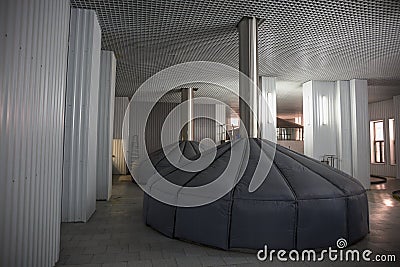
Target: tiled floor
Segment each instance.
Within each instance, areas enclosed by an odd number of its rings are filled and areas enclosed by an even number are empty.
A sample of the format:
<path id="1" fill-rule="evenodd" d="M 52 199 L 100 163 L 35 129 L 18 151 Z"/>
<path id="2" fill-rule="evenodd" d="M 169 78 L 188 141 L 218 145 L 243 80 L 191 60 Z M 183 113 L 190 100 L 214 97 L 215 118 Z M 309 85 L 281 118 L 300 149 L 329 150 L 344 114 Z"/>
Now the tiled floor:
<path id="1" fill-rule="evenodd" d="M 60 259 L 57 266 L 79 266 L 94 267 L 119 266 L 123 267 L 130 266 L 257 266 L 261 265 L 270 266 L 340 266 L 365 266 L 366 262 L 330 262 L 326 261 L 317 263 L 307 262 L 280 262 L 276 259 L 271 262 L 259 262 L 254 253 L 229 252 L 167 238 L 143 224 L 141 215 L 142 205 L 142 192 L 135 184 L 131 183 L 129 176 L 114 176 L 113 197 L 109 202 L 101 201 L 97 202 L 97 210 L 88 223 L 72 223 L 62 224 L 61 231 L 61 246 Z M 370 233 L 365 239 L 350 248 L 369 249 L 376 254 L 395 254 L 397 258 L 397 263 L 370 263 L 369 266 L 400 266 L 400 202 L 392 198 L 390 193 L 394 190 L 400 189 L 400 180 L 389 179 L 386 184 L 373 186 L 368 194 L 370 211 Z"/>

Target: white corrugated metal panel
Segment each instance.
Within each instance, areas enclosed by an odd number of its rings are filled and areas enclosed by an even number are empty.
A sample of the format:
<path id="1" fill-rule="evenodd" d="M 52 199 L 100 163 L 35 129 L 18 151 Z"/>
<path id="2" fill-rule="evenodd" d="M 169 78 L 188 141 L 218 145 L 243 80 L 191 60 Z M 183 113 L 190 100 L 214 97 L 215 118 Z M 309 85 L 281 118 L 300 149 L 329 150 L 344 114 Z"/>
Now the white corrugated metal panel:
<path id="1" fill-rule="evenodd" d="M 112 174 L 122 175 L 126 175 L 127 174 L 127 170 L 123 152 L 123 140 L 121 139 L 113 139 L 112 142 Z"/>
<path id="2" fill-rule="evenodd" d="M 122 129 L 125 113 L 129 103 L 128 97 L 115 97 L 114 108 L 113 136 L 112 147 L 112 174 L 127 174 L 127 170 L 124 157 L 123 150 L 122 133 Z"/>
<path id="3" fill-rule="evenodd" d="M 393 102 L 393 98 L 389 100 L 372 103 L 368 105 L 369 111 L 369 115 L 370 121 L 379 120 L 383 120 L 384 124 L 385 138 L 386 142 L 385 143 L 385 163 L 371 163 L 371 174 L 395 177 L 397 168 L 396 165 L 390 165 L 390 142 L 388 142 L 389 138 L 389 119 L 394 119 L 395 113 Z"/>
<path id="4" fill-rule="evenodd" d="M 350 81 L 337 81 L 336 84 L 335 114 L 336 120 L 336 129 L 337 133 L 336 140 L 338 163 L 340 170 L 341 170 L 350 175 L 352 175 L 352 148 L 351 141 L 352 143 L 351 130 L 351 119 L 350 112 L 351 114 L 350 91 Z"/>
<path id="5" fill-rule="evenodd" d="M 63 192 L 62 205 L 62 220 L 68 222 L 87 221 L 95 210 L 96 200 L 96 172 L 98 105 L 100 58 L 101 31 L 94 10 L 72 9 L 71 13 L 67 81 L 65 125 L 64 160 Z"/>
<path id="6" fill-rule="evenodd" d="M 122 139 L 122 127 L 126 109 L 127 109 L 129 102 L 128 98 L 126 97 L 115 97 L 114 112 L 114 116 L 113 139 Z"/>
<path id="7" fill-rule="evenodd" d="M 351 124 L 352 140 L 352 155 L 353 177 L 359 180 L 366 189 L 370 189 L 370 147 L 368 144 L 370 143 L 369 128 L 368 103 L 368 90 L 367 81 L 354 79 L 350 81 Z"/>
<path id="8" fill-rule="evenodd" d="M 217 104 L 215 106 L 216 111 L 215 111 L 216 139 L 214 140 L 218 146 L 221 142 L 221 140 L 225 140 L 226 138 L 226 126 L 227 128 L 226 122 L 227 118 L 226 113 L 226 107 L 225 105 Z"/>
<path id="9" fill-rule="evenodd" d="M 194 104 L 194 109 L 193 114 L 195 119 L 194 122 L 194 140 L 199 142 L 205 138 L 209 138 L 216 142 L 216 136 L 217 132 L 216 128 L 216 104 Z"/>
<path id="10" fill-rule="evenodd" d="M 58 259 L 60 236 L 60 224 L 64 119 L 64 108 L 70 8 L 68 0 L 59 1 L 47 0 L 25 0 L 15 1 L 7 0 L 1 2 L 0 15 L 0 78 L 0 206 L 0 266 L 53 266 Z"/>
<path id="11" fill-rule="evenodd" d="M 99 105 L 98 114 L 99 118 L 98 125 L 97 168 L 96 198 L 99 200 L 107 200 L 111 197 L 112 179 L 112 143 L 114 108 L 115 83 L 116 65 L 116 60 L 113 51 L 101 51 L 100 81 L 99 94 Z"/>

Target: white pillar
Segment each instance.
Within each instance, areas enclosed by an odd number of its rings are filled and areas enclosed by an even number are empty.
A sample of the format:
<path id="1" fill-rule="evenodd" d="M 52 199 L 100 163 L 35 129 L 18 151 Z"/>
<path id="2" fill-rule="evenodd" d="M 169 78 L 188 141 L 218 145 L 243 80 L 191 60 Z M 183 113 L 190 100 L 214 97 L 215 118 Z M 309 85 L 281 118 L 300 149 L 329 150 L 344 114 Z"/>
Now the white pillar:
<path id="1" fill-rule="evenodd" d="M 186 141 L 193 141 L 194 139 L 194 133 L 193 112 L 194 109 L 193 104 L 193 96 L 194 88 L 182 88 L 181 91 L 181 100 L 182 106 L 181 121 L 182 125 L 184 125 L 181 132 L 181 140 Z"/>
<path id="2" fill-rule="evenodd" d="M 111 197 L 112 181 L 112 150 L 113 128 L 114 110 L 115 88 L 116 60 L 113 51 L 101 51 L 100 79 L 99 94 L 99 108 L 98 113 L 99 117 L 98 126 L 98 136 L 97 159 L 97 172 L 96 195 L 96 200 L 107 200 Z"/>
<path id="3" fill-rule="evenodd" d="M 351 126 L 351 122 L 350 87 L 350 81 L 336 81 L 336 99 L 335 103 L 336 107 L 336 117 L 337 139 L 337 153 L 339 164 L 339 169 L 345 172 L 351 176 L 353 171 L 352 162 L 352 145 Z"/>
<path id="4" fill-rule="evenodd" d="M 260 108 L 259 109 L 259 119 L 261 123 L 261 138 L 272 141 L 272 142 L 276 142 L 276 117 L 277 113 L 276 100 L 276 77 L 260 77 L 260 83 L 261 95 L 259 103 Z"/>
<path id="5" fill-rule="evenodd" d="M 245 136 L 246 131 L 249 138 L 258 138 L 258 126 L 257 117 L 258 107 L 257 109 L 258 101 L 258 52 L 257 48 L 258 38 L 258 20 L 254 17 L 243 17 L 238 25 L 239 37 L 239 72 L 245 75 L 239 75 L 239 112 L 242 123 L 240 126 L 241 137 Z"/>
<path id="6" fill-rule="evenodd" d="M 369 123 L 368 100 L 368 88 L 366 80 L 353 80 L 350 81 L 350 91 L 351 113 L 352 148 L 352 152 L 353 176 L 361 182 L 365 188 L 370 188 L 370 148 Z"/>
<path id="7" fill-rule="evenodd" d="M 72 8 L 71 13 L 67 81 L 65 124 L 65 129 L 63 179 L 62 222 L 86 222 L 94 212 L 96 207 L 96 171 L 98 106 L 101 38 L 101 32 L 95 11 Z"/>

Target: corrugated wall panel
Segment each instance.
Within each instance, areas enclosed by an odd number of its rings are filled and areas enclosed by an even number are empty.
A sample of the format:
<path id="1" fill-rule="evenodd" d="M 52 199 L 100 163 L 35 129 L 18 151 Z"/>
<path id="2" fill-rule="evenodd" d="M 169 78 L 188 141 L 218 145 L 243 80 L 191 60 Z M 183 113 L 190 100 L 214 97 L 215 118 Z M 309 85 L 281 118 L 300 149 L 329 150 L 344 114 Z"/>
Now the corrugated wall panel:
<path id="1" fill-rule="evenodd" d="M 115 97 L 114 108 L 114 117 L 113 130 L 112 153 L 112 174 L 127 174 L 127 170 L 126 166 L 123 152 L 122 131 L 123 122 L 126 110 L 128 106 L 129 102 L 128 97 Z"/>
<path id="2" fill-rule="evenodd" d="M 113 139 L 112 142 L 112 174 L 121 175 L 126 175 L 127 173 L 126 163 L 125 163 L 123 151 L 123 144 L 122 139 Z"/>
<path id="3" fill-rule="evenodd" d="M 65 128 L 64 157 L 63 195 L 62 202 L 62 220 L 68 222 L 87 221 L 95 210 L 96 200 L 96 172 L 98 105 L 98 95 L 99 89 L 101 30 L 94 10 L 72 9 L 71 13 L 67 81 Z"/>
<path id="4" fill-rule="evenodd" d="M 96 195 L 96 199 L 101 200 L 107 200 L 111 197 L 112 175 L 112 148 L 114 108 L 115 85 L 116 65 L 116 60 L 113 51 L 101 51 L 100 77 L 99 98 L 99 109 L 98 114 L 99 118 L 98 125 L 98 135 L 97 158 L 97 172 Z"/>
<path id="5" fill-rule="evenodd" d="M 0 266 L 53 266 L 58 259 L 60 235 L 62 168 L 64 125 L 64 111 L 70 8 L 68 0 L 53 1 L 49 0 L 25 0 L 13 1 L 7 0 L 2 2 L 0 17 L 1 40 L 0 45 L 0 71 L 1 75 L 0 106 L 0 207 L 1 214 L 0 223 Z"/>
<path id="6" fill-rule="evenodd" d="M 216 137 L 215 141 L 218 146 L 221 142 L 221 140 L 225 140 L 226 136 L 226 129 L 227 125 L 226 120 L 227 120 L 226 111 L 226 106 L 224 105 L 216 104 L 215 107 L 216 110 L 215 115 L 216 123 L 215 121 L 216 127 Z"/>
<path id="7" fill-rule="evenodd" d="M 216 115 L 216 104 L 194 104 L 194 109 L 193 113 L 194 117 L 200 116 L 204 118 L 196 118 L 194 121 L 194 140 L 199 142 L 205 138 L 209 138 L 216 141 L 216 121 L 215 123 Z"/>
<path id="8" fill-rule="evenodd" d="M 122 139 L 122 127 L 126 109 L 127 109 L 129 102 L 128 98 L 126 97 L 115 97 L 114 110 L 114 116 L 113 139 Z"/>
<path id="9" fill-rule="evenodd" d="M 159 102 L 154 106 L 148 118 L 145 133 L 145 144 L 143 144 L 143 129 L 138 124 L 136 118 L 137 114 L 140 114 L 140 110 L 144 110 L 143 106 L 150 104 L 143 102 L 136 102 L 135 104 L 129 106 L 129 136 L 128 155 L 131 157 L 128 159 L 129 164 L 143 157 L 146 149 L 147 149 L 147 153 L 151 153 L 161 148 L 161 130 L 166 120 L 167 116 L 179 103 Z M 205 138 L 210 138 L 216 142 L 221 141 L 217 139 L 216 116 L 216 104 L 195 104 L 193 113 L 194 117 L 199 116 L 204 116 L 211 119 L 199 118 L 195 119 L 194 124 L 194 141 L 200 141 Z M 177 116 L 171 117 L 169 122 L 173 128 L 178 128 L 181 124 L 179 111 Z M 178 137 L 171 136 L 174 133 L 166 132 L 164 133 L 170 136 L 165 136 L 165 140 L 177 140 Z M 219 111 L 219 115 L 225 122 L 225 107 L 222 105 L 223 111 Z M 170 145 L 167 142 L 165 146 Z"/>
<path id="10" fill-rule="evenodd" d="M 390 145 L 388 141 L 389 139 L 389 130 L 388 132 L 389 124 L 388 119 L 394 118 L 395 114 L 394 106 L 392 98 L 390 100 L 373 103 L 368 105 L 369 111 L 369 115 L 370 121 L 379 120 L 384 120 L 385 141 L 386 139 L 385 146 L 385 163 L 380 163 L 376 164 L 371 162 L 371 174 L 386 176 L 396 177 L 396 165 L 390 165 Z"/>

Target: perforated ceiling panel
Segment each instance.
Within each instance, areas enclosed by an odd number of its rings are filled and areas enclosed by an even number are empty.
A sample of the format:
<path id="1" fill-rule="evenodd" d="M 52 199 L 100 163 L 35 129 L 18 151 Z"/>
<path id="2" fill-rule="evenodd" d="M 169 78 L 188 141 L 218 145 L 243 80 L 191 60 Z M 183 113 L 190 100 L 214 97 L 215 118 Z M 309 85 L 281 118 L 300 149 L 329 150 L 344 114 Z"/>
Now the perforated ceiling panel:
<path id="1" fill-rule="evenodd" d="M 124 0 L 71 0 L 73 7 L 96 9 L 102 29 L 102 48 L 115 51 L 117 59 L 117 77 L 116 92 L 117 96 L 130 96 L 149 77 L 159 71 L 175 64 L 198 60 L 219 62 L 238 68 L 238 34 L 235 26 L 243 16 L 254 16 L 266 19 L 259 29 L 260 75 L 273 76 L 285 81 L 304 82 L 312 79 L 331 80 L 359 78 L 379 80 L 384 79 L 386 84 L 397 83 L 400 78 L 400 1 L 277 1 L 229 0 L 225 1 L 205 0 L 200 1 L 162 0 L 142 1 Z M 219 88 L 208 86 L 209 95 Z"/>

